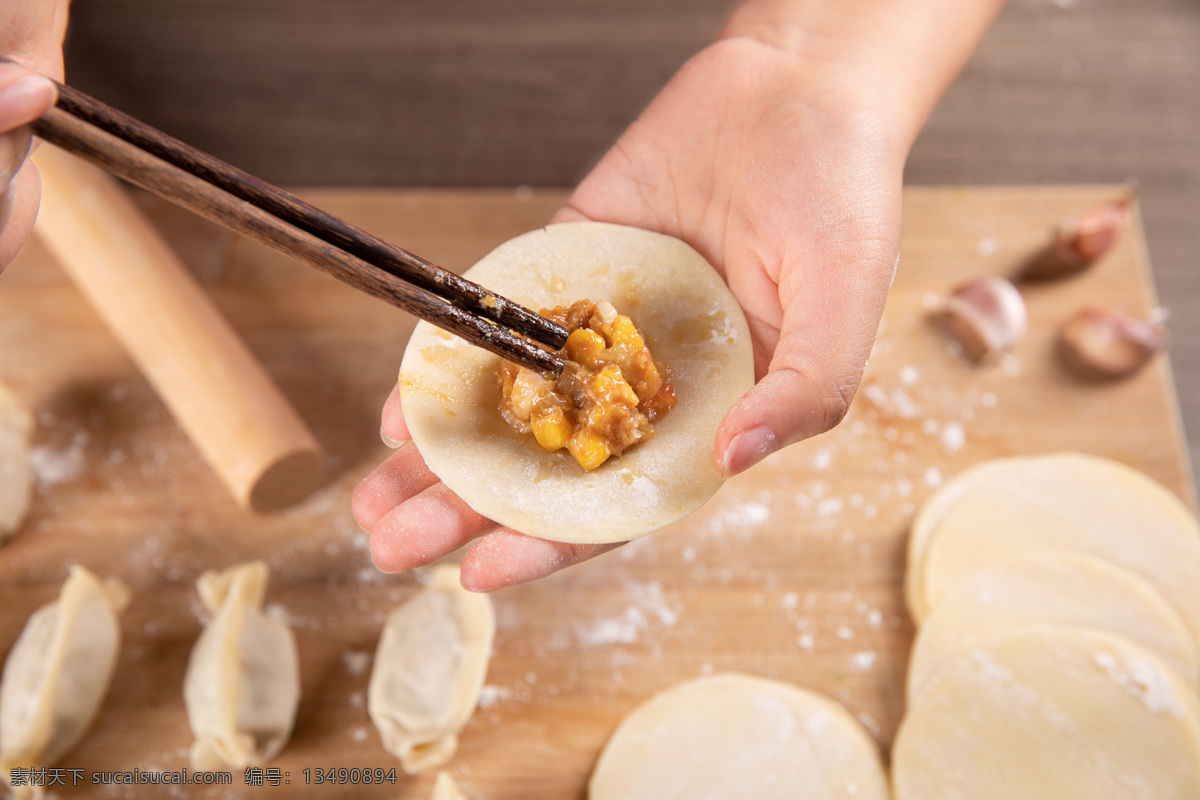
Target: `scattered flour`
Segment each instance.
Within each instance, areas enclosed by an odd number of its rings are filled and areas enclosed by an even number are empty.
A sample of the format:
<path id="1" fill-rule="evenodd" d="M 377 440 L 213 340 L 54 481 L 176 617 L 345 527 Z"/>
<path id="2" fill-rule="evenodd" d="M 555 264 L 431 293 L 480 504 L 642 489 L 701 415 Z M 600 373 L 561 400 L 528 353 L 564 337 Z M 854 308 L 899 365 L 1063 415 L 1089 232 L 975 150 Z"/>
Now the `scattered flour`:
<path id="1" fill-rule="evenodd" d="M 1020 363 L 1016 356 L 1010 353 L 1002 358 L 999 366 L 1005 376 L 1011 378 L 1016 378 L 1020 376 L 1021 372 L 1021 368 Z"/>
<path id="2" fill-rule="evenodd" d="M 315 619 L 307 619 L 291 613 L 281 604 L 276 603 L 267 605 L 264 610 L 266 616 L 284 623 L 293 628 L 319 629 L 321 625 L 320 621 Z"/>
<path id="3" fill-rule="evenodd" d="M 898 417 L 902 419 L 911 419 L 917 417 L 920 413 L 920 408 L 916 401 L 902 388 L 893 388 L 890 393 L 877 383 L 872 383 L 865 386 L 861 391 L 864 397 L 885 417 Z M 914 368 L 907 367 L 912 373 L 901 372 L 913 383 L 905 385 L 915 385 L 920 376 Z"/>
<path id="4" fill-rule="evenodd" d="M 509 700 L 512 696 L 512 690 L 503 687 L 492 685 L 486 685 L 481 688 L 478 701 L 478 709 L 487 710 L 500 703 Z"/>
<path id="5" fill-rule="evenodd" d="M 81 431 L 74 434 L 69 445 L 56 449 L 46 444 L 31 449 L 28 454 L 28 462 L 35 476 L 39 489 L 44 489 L 75 480 L 84 472 L 86 462 L 84 450 L 89 438 L 87 433 Z"/>
<path id="6" fill-rule="evenodd" d="M 817 505 L 816 510 L 817 517 L 826 517 L 833 516 L 841 512 L 843 505 L 843 501 L 839 498 L 835 497 L 823 498 Z"/>
<path id="7" fill-rule="evenodd" d="M 1136 659 L 1122 660 L 1108 652 L 1098 652 L 1093 655 L 1094 663 L 1099 667 L 1115 682 L 1133 696 L 1141 700 L 1147 709 L 1153 713 L 1166 712 L 1177 717 L 1183 715 L 1183 708 L 1167 675 L 1150 663 Z"/>
<path id="8" fill-rule="evenodd" d="M 965 432 L 961 424 L 956 421 L 951 421 L 943 426 L 939 437 L 943 450 L 949 455 L 954 455 L 961 451 L 965 445 L 966 439 Z"/>
<path id="9" fill-rule="evenodd" d="M 911 419 L 917 416 L 920 412 L 919 407 L 909 394 L 898 388 L 893 390 L 890 396 L 891 402 L 896 414 L 903 419 Z"/>
<path id="10" fill-rule="evenodd" d="M 851 667 L 854 672 L 864 672 L 870 670 L 875 664 L 877 660 L 877 653 L 871 650 L 855 652 L 851 657 Z"/>
<path id="11" fill-rule="evenodd" d="M 351 675 L 360 676 L 366 673 L 370 665 L 372 658 L 371 653 L 365 651 L 347 650 L 342 653 L 342 661 L 345 668 Z"/>
<path id="12" fill-rule="evenodd" d="M 630 644 L 636 642 L 648 623 L 645 614 L 635 607 L 631 606 L 619 617 L 598 620 L 589 624 L 576 626 L 575 633 L 578 640 L 583 646 L 599 646 L 611 644 Z"/>
<path id="13" fill-rule="evenodd" d="M 1012 684 L 1015 680 L 1015 676 L 1012 671 L 998 663 L 984 649 L 976 648 L 970 651 L 970 656 L 981 673 L 989 679 L 1005 685 Z"/>
<path id="14" fill-rule="evenodd" d="M 662 627 L 670 627 L 676 624 L 679 618 L 679 612 L 669 604 L 664 594 L 661 583 L 655 580 L 643 583 L 627 582 L 624 589 L 631 602 L 619 616 L 577 624 L 574 630 L 576 638 L 583 646 L 600 646 L 612 644 L 631 644 L 638 641 L 642 632 L 650 628 L 652 621 Z"/>
<path id="15" fill-rule="evenodd" d="M 625 589 L 638 605 L 654 617 L 664 626 L 672 626 L 678 621 L 679 615 L 677 611 L 669 605 L 664 595 L 661 582 L 651 581 L 644 583 L 626 583 Z"/>
<path id="16" fill-rule="evenodd" d="M 771 516 L 771 511 L 768 506 L 760 502 L 748 502 L 732 505 L 723 509 L 707 523 L 705 530 L 709 532 L 718 533 L 731 529 L 741 529 L 754 527 L 764 524 Z"/>

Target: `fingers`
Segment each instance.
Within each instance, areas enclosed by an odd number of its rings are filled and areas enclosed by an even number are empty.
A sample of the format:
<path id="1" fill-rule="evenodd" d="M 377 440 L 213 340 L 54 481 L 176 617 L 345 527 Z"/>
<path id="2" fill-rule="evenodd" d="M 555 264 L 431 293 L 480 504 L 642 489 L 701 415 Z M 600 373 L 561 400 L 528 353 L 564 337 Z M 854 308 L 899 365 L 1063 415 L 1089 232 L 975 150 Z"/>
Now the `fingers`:
<path id="1" fill-rule="evenodd" d="M 781 293 L 784 297 L 784 310 L 780 333 L 766 375 L 730 409 L 719 428 L 714 445 L 714 461 L 726 476 L 738 474 L 784 446 L 817 435 L 837 425 L 846 414 L 859 383 L 880 320 L 894 268 L 895 246 L 883 241 L 868 249 L 869 255 L 856 259 L 838 259 L 838 266 L 807 269 L 797 266 L 782 269 Z M 793 285 L 790 299 L 784 286 Z"/>
<path id="2" fill-rule="evenodd" d="M 383 443 L 394 449 L 412 438 L 404 420 L 401 404 L 398 385 L 394 385 L 384 405 L 381 417 L 381 424 L 380 435 Z"/>
<path id="3" fill-rule="evenodd" d="M 463 557 L 462 584 L 470 590 L 485 592 L 520 583 L 532 581 L 615 548 L 618 544 L 584 545 L 545 541 L 504 528 L 497 530 L 496 523 L 475 512 L 435 477 L 427 468 L 411 442 L 392 455 L 356 488 L 351 503 L 357 522 L 369 533 L 373 563 L 384 572 L 396 572 L 423 566 L 454 551 L 480 536 L 485 537 Z"/>
<path id="4" fill-rule="evenodd" d="M 494 529 L 497 524 L 474 511 L 439 481 L 397 506 L 377 521 L 371 532 L 370 546 L 373 560 L 379 569 L 389 572 L 396 572 L 424 565 L 452 552 L 472 540 Z"/>
<path id="5" fill-rule="evenodd" d="M 624 543 L 598 544 L 574 544 L 549 541 L 525 535 L 506 528 L 502 528 L 485 536 L 464 555 L 461 568 L 461 580 L 464 587 L 472 591 L 487 592 L 517 584 L 533 581 L 616 548 Z"/>
<path id="6" fill-rule="evenodd" d="M 719 427 L 714 452 L 717 465 L 727 477 L 735 475 L 749 468 L 785 445 L 819 434 L 835 426 L 847 411 L 862 372 L 851 372 L 847 379 L 823 383 L 823 378 L 811 376 L 788 368 L 771 371 L 732 407 Z M 821 367 L 814 367 L 813 372 L 821 372 Z"/>
<path id="7" fill-rule="evenodd" d="M 370 547 L 374 564 L 384 572 L 397 572 L 430 563 L 495 528 L 497 524 L 475 512 L 444 485 L 428 468 L 414 445 L 408 442 L 362 481 L 352 495 L 352 510 L 359 525 L 370 534 Z"/>
<path id="8" fill-rule="evenodd" d="M 54 104 L 58 93 L 52 82 L 17 64 L 0 64 L 0 273 L 15 256 L 29 236 L 40 195 L 40 184 L 31 165 L 25 165 L 31 147 L 32 135 L 26 125 L 41 115 Z"/>
<path id="9" fill-rule="evenodd" d="M 379 520 L 405 501 L 438 482 L 438 478 L 429 471 L 415 446 L 408 444 L 389 457 L 358 485 L 352 494 L 351 507 L 358 524 L 367 532 L 373 532 Z"/>
<path id="10" fill-rule="evenodd" d="M 22 248 L 32 232 L 41 194 L 40 180 L 32 162 L 27 162 L 7 190 L 0 193 L 0 275 Z"/>
<path id="11" fill-rule="evenodd" d="M 0 64 L 0 132 L 10 132 L 33 121 L 53 106 L 57 98 L 57 89 L 50 80 L 16 64 Z M 8 181 L 17 173 L 15 168 L 7 175 Z"/>
<path id="12" fill-rule="evenodd" d="M 587 216 L 582 210 L 573 205 L 569 199 L 566 204 L 556 212 L 550 221 L 550 225 L 571 222 L 594 221 L 591 217 Z"/>
<path id="13" fill-rule="evenodd" d="M 45 113 L 57 100 L 57 89 L 50 80 L 34 73 L 21 65 L 11 64 L 0 64 L 0 143 L 0 187 L 4 187 L 5 192 L 11 191 L 11 185 L 29 153 L 32 141 L 32 134 L 25 126 Z"/>
<path id="14" fill-rule="evenodd" d="M 473 591 L 488 591 L 540 578 L 614 548 L 617 544 L 581 545 L 545 541 L 504 529 L 471 509 L 430 472 L 412 442 L 405 444 L 360 483 L 352 495 L 352 510 L 360 526 L 369 533 L 373 563 L 384 572 L 398 572 L 431 563 L 481 536 L 485 537 L 463 557 L 462 584 Z"/>
<path id="15" fill-rule="evenodd" d="M 0 135 L 0 229 L 6 233 L 16 205 L 15 201 L 18 189 L 16 177 L 21 171 L 31 147 L 32 135 L 28 128 L 19 128 Z M 28 236 L 26 221 L 21 214 L 17 214 L 16 224 L 14 232 L 4 237 L 6 241 L 11 240 L 15 246 L 5 248 L 13 253 L 2 261 L 5 266 L 12 258 Z M 0 105 L 0 116 L 4 108 Z"/>

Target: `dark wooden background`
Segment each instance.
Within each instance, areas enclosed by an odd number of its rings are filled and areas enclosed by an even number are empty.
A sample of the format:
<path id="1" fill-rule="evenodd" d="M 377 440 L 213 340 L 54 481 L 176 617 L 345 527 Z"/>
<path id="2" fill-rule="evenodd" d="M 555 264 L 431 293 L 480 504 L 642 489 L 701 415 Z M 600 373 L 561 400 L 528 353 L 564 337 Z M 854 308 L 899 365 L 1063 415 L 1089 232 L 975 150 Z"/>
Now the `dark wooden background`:
<path id="1" fill-rule="evenodd" d="M 681 62 L 711 39 L 730 6 L 729 0 L 277 0 L 76 0 L 68 43 L 68 80 L 81 88 L 269 180 L 284 185 L 473 186 L 569 186 L 578 180 Z M 1199 0 L 1012 0 L 932 117 L 908 164 L 910 184 L 985 184 L 1138 182 L 1160 300 L 1171 312 L 1173 359 L 1193 461 L 1200 457 L 1200 13 Z"/>

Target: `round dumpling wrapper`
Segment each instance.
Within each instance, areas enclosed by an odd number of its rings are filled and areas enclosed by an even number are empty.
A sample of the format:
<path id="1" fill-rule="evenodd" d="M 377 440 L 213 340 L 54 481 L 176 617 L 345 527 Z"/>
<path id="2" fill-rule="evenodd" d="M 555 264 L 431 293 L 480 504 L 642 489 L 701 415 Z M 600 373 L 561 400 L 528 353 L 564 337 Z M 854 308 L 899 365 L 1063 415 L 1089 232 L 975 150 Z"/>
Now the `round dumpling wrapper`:
<path id="1" fill-rule="evenodd" d="M 1178 497 L 1146 475 L 1115 460 L 1068 452 L 997 461 L 986 473 L 986 480 L 972 479 L 942 515 L 923 561 L 923 574 L 916 579 L 923 593 L 923 608 L 933 611 L 953 587 L 984 567 L 1017 557 L 1042 552 L 1071 551 L 1099 557 L 1138 575 L 1151 584 L 1176 611 L 1196 642 L 1200 644 L 1200 605 L 1197 601 L 1197 588 L 1200 584 L 1200 523 Z"/>
<path id="2" fill-rule="evenodd" d="M 906 603 L 912 618 L 918 625 L 923 624 L 930 611 L 925 599 L 923 580 L 927 557 L 936 535 L 938 526 L 955 503 L 975 484 L 986 485 L 990 473 L 1008 468 L 1017 462 L 1017 458 L 986 461 L 975 465 L 953 479 L 943 484 L 926 498 L 919 509 L 910 527 L 907 545 L 907 563 L 904 589 Z"/>
<path id="3" fill-rule="evenodd" d="M 564 450 L 549 452 L 505 423 L 499 411 L 498 357 L 422 321 L 413 332 L 401 366 L 399 386 L 406 423 L 418 449 L 431 470 L 474 510 L 508 527 L 541 538 L 580 544 L 627 541 L 667 526 L 698 508 L 719 488 L 722 478 L 711 457 L 716 429 L 730 406 L 753 385 L 753 356 L 749 331 L 742 311 L 717 272 L 692 247 L 672 237 L 618 225 L 585 222 L 554 225 L 519 236 L 499 246 L 464 274 L 467 278 L 534 310 L 605 298 L 641 330 L 657 364 L 666 364 L 679 404 L 654 424 L 656 435 L 587 472 Z"/>
<path id="4" fill-rule="evenodd" d="M 912 649 L 907 676 L 908 706 L 915 705 L 943 663 L 976 644 L 1039 625 L 1050 624 L 1110 632 L 1142 646 L 1162 659 L 1193 691 L 1200 686 L 1200 654 L 1179 616 L 1147 581 L 1131 572 L 1094 556 L 1065 550 L 1029 554 L 989 565 L 956 585 L 921 626 Z"/>
<path id="5" fill-rule="evenodd" d="M 969 647 L 942 665 L 917 703 L 908 709 L 891 751 L 894 800 L 1061 800 L 1068 797 L 1092 800 L 1191 800 L 1200 796 L 1200 708 L 1191 689 L 1164 663 L 1140 646 L 1106 632 L 1059 626 L 1036 626 Z"/>
<path id="6" fill-rule="evenodd" d="M 725 673 L 684 682 L 653 697 L 630 712 L 605 745 L 589 783 L 588 800 L 726 800 L 731 797 L 768 800 L 888 800 L 888 783 L 875 743 L 844 707 L 825 697 L 784 682 L 736 673 Z"/>

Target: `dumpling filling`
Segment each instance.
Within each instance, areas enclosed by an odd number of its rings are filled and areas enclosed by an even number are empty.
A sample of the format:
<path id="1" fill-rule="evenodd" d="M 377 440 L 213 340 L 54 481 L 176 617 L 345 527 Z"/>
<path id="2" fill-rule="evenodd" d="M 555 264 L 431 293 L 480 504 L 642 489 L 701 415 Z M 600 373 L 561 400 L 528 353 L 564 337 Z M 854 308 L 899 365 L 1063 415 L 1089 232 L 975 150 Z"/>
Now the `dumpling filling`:
<path id="1" fill-rule="evenodd" d="M 567 365 L 557 380 L 504 360 L 499 371 L 501 388 L 500 411 L 506 421 L 522 434 L 532 433 L 539 445 L 550 452 L 566 448 L 585 470 L 596 469 L 612 455 L 619 455 L 627 448 L 654 435 L 653 423 L 677 404 L 674 388 L 668 383 L 665 365 L 656 365 L 642 335 L 627 316 L 620 315 L 609 302 L 582 300 L 570 305 L 540 310 L 541 315 L 564 326 L 571 333 L 560 353 Z"/>

